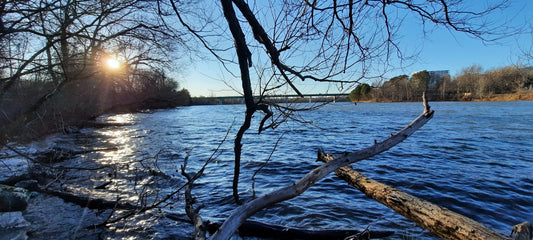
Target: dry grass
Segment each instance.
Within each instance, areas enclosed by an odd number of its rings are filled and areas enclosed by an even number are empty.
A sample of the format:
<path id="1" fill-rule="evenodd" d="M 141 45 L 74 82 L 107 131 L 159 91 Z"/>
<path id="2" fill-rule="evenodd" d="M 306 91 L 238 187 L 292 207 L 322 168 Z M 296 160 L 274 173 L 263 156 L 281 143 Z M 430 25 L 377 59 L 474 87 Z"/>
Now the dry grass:
<path id="1" fill-rule="evenodd" d="M 521 90 L 515 93 L 503 94 L 495 94 L 484 97 L 476 101 L 533 101 L 533 89 L 529 89 L 531 90 Z"/>

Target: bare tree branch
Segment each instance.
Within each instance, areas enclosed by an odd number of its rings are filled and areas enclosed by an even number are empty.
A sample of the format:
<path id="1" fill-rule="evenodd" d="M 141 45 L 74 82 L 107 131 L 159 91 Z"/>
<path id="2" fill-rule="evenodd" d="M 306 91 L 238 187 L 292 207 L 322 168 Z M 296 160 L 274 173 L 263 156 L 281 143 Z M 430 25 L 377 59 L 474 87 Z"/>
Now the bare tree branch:
<path id="1" fill-rule="evenodd" d="M 294 198 L 302 193 L 321 179 L 336 169 L 369 158 L 387 150 L 398 144 L 407 138 L 419 129 L 432 118 L 434 111 L 425 108 L 423 113 L 396 134 L 392 135 L 387 139 L 383 141 L 366 148 L 337 156 L 331 161 L 316 168 L 301 179 L 289 186 L 281 188 L 249 202 L 236 209 L 226 220 L 219 230 L 210 238 L 216 240 L 229 239 L 239 226 L 251 215 L 264 208 L 279 202 Z"/>

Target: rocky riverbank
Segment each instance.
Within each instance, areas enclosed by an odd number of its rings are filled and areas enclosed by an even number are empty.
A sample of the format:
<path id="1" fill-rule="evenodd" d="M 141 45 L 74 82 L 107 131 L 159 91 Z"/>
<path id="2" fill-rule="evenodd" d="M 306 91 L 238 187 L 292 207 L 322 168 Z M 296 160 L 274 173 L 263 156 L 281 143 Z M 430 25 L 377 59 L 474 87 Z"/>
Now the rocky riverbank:
<path id="1" fill-rule="evenodd" d="M 81 148 L 79 144 L 80 135 L 76 136 L 77 141 L 67 135 L 53 135 L 43 140 L 24 145 L 10 144 L 0 150 L 0 191 L 0 240 L 9 239 L 84 239 L 125 238 L 134 237 L 138 239 L 167 238 L 179 239 L 190 235 L 185 229 L 192 229 L 190 223 L 176 221 L 178 213 L 173 213 L 173 219 L 165 217 L 168 212 L 162 212 L 160 206 L 155 204 L 170 194 L 157 189 L 171 189 L 170 185 L 179 187 L 184 184 L 180 179 L 167 176 L 156 169 L 153 158 L 147 157 L 141 159 L 131 156 L 131 161 L 119 163 L 115 162 L 95 162 L 93 157 L 97 155 L 124 153 L 122 147 L 103 141 L 93 141 L 99 137 L 87 134 L 85 143 L 93 142 L 91 148 Z M 183 210 L 179 202 L 169 198 L 165 205 L 177 204 L 176 209 Z"/>
<path id="2" fill-rule="evenodd" d="M 64 135 L 52 135 L 45 139 L 27 144 L 9 144 L 0 150 L 0 190 L 0 200 L 5 208 L 0 210 L 0 240 L 9 239 L 180 239 L 189 239 L 192 235 L 193 227 L 184 213 L 183 187 L 185 183 L 180 173 L 168 170 L 182 162 L 179 153 L 163 149 L 151 156 L 135 151 L 125 139 L 136 139 L 143 138 L 147 132 L 141 131 L 137 132 L 125 131 L 124 126 L 111 124 L 104 128 L 83 129 Z M 393 231 L 381 231 L 349 229 L 338 229 L 309 230 L 255 222 L 246 222 L 238 232 L 246 236 L 261 236 L 266 238 L 335 239 L 343 239 L 348 235 L 379 237 L 393 235 Z M 165 166 L 163 162 L 157 163 L 158 157 L 175 159 L 171 166 Z M 208 229 L 214 232 L 222 220 L 214 218 L 218 221 L 209 222 Z M 128 122 L 126 114 L 107 118 L 106 122 L 119 123 L 112 118 L 124 118 L 122 122 Z"/>

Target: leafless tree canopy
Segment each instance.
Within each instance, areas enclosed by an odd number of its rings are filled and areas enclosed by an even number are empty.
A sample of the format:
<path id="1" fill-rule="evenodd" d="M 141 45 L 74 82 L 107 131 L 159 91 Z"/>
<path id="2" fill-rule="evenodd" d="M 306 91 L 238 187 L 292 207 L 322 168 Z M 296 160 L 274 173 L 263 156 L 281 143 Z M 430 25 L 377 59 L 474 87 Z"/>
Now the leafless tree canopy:
<path id="1" fill-rule="evenodd" d="M 101 63 L 107 55 L 120 56 L 131 66 L 154 65 L 163 63 L 169 59 L 167 54 L 181 42 L 178 36 L 167 28 L 158 13 L 157 7 L 150 1 L 127 0 L 123 1 L 101 1 L 52 0 L 48 1 L 4 1 L 0 7 L 0 43 L 2 47 L 0 77 L 1 97 L 20 79 L 36 79 L 53 82 L 56 86 L 61 83 L 85 78 L 97 71 L 101 71 Z"/>
<path id="2" fill-rule="evenodd" d="M 270 126 L 276 126 L 277 123 L 265 124 L 273 114 L 262 98 L 254 101 L 253 96 L 261 96 L 279 92 L 302 95 L 297 84 L 303 81 L 309 81 L 335 83 L 341 90 L 345 85 L 352 85 L 365 78 L 377 77 L 394 67 L 390 65 L 390 60 L 406 60 L 410 57 L 402 52 L 402 31 L 406 25 L 419 24 L 423 32 L 438 28 L 444 28 L 488 41 L 497 39 L 505 34 L 513 33 L 513 29 L 503 29 L 505 23 L 492 23 L 489 17 L 496 11 L 507 6 L 506 1 L 472 5 L 464 1 L 382 1 L 352 1 L 264 1 L 220 0 L 221 12 L 213 10 L 199 18 L 186 12 L 182 12 L 173 4 L 175 12 L 180 18 L 180 22 L 212 53 L 226 66 L 233 62 L 239 64 L 239 73 L 233 74 L 240 77 L 247 109 L 244 122 L 235 140 L 236 163 L 234 185 L 234 196 L 238 201 L 238 181 L 242 135 L 250 127 L 251 119 L 256 111 L 262 111 L 264 115 L 259 132 Z M 224 46 L 220 39 L 231 34 L 237 54 L 237 61 L 227 50 L 230 46 Z M 212 25 L 222 14 L 229 25 L 223 27 L 218 23 Z M 205 3 L 210 9 L 214 8 L 214 3 Z M 254 87 L 254 83 L 260 83 L 259 87 Z M 197 8 L 202 9 L 199 3 Z"/>
<path id="3" fill-rule="evenodd" d="M 170 67 L 176 66 L 180 59 L 176 56 L 178 52 L 195 52 L 185 46 L 184 35 L 173 26 L 175 17 L 169 18 L 171 11 L 170 5 L 163 6 L 154 1 L 134 0 L 107 1 L 93 0 L 89 1 L 69 0 L 47 0 L 45 1 L 2 1 L 0 8 L 0 106 L 2 126 L 11 123 L 18 123 L 35 119 L 35 113 L 52 99 L 57 99 L 59 93 L 63 92 L 71 100 L 57 100 L 61 102 L 75 102 L 74 98 L 82 96 L 93 97 L 98 94 L 111 95 L 110 91 L 120 92 L 127 99 L 126 92 L 130 93 L 147 87 L 152 89 L 162 87 L 171 91 L 178 86 L 165 75 Z M 83 98 L 81 106 L 67 106 L 68 110 L 59 112 L 64 113 L 76 108 L 81 109 L 78 115 L 89 112 L 82 107 L 100 104 L 99 108 L 104 108 L 117 99 L 112 99 L 99 104 Z M 121 62 L 120 71 L 106 69 L 106 61 L 110 58 L 115 58 Z M 48 115 L 39 117 L 50 119 L 52 109 L 47 109 Z M 122 104 L 132 101 L 121 99 Z M 99 109 L 94 115 L 103 113 Z M 90 94 L 87 89 L 96 90 Z M 45 120 L 52 123 L 59 120 Z M 26 98 L 22 102 L 17 98 Z"/>
<path id="4" fill-rule="evenodd" d="M 389 66 L 388 59 L 407 59 L 411 56 L 402 51 L 405 25 L 419 24 L 421 31 L 429 32 L 436 28 L 443 28 L 468 34 L 486 41 L 491 41 L 515 32 L 515 30 L 501 22 L 492 22 L 491 15 L 507 5 L 507 1 L 481 3 L 474 5 L 456 0 L 454 1 L 231 1 L 245 38 L 249 53 L 247 63 L 256 63 L 267 69 L 275 77 L 263 76 L 261 89 L 255 89 L 257 95 L 266 90 L 283 89 L 299 93 L 296 80 L 309 80 L 343 83 L 353 83 L 365 78 L 378 76 L 394 66 Z M 221 26 L 220 22 L 214 23 L 224 14 L 214 10 L 207 11 L 206 8 L 218 7 L 211 3 L 198 3 L 197 11 L 208 13 L 199 18 L 178 11 L 184 24 L 191 29 L 207 48 L 223 61 L 237 61 L 232 55 L 224 52 L 231 47 L 232 41 L 225 42 L 219 41 L 229 35 L 227 26 Z M 204 19 L 209 15 L 212 19 Z"/>

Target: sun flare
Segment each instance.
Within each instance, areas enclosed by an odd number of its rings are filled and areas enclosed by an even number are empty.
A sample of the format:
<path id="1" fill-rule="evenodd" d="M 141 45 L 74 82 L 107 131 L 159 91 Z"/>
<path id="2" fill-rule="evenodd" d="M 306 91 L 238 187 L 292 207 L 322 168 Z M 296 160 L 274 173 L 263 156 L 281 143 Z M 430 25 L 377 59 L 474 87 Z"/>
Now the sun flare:
<path id="1" fill-rule="evenodd" d="M 111 58 L 110 57 L 107 61 L 107 64 L 109 68 L 114 69 L 118 69 L 120 66 L 120 62 L 118 60 Z"/>

